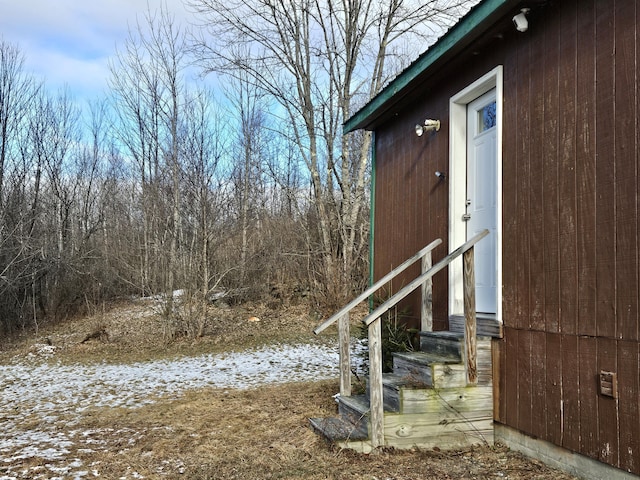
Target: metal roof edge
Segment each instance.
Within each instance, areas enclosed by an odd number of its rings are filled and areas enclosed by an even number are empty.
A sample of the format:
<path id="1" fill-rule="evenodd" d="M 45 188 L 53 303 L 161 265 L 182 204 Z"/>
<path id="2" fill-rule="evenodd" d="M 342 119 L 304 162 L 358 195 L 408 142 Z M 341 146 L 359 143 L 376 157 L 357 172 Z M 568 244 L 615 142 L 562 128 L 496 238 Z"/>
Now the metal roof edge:
<path id="1" fill-rule="evenodd" d="M 402 72 L 361 109 L 344 122 L 343 129 L 344 134 L 363 128 L 370 124 L 373 118 L 379 116 L 386 105 L 399 93 L 437 61 L 446 56 L 449 51 L 464 40 L 477 28 L 493 15 L 499 8 L 512 3 L 518 3 L 513 0 L 485 0 L 475 7 L 414 62 Z"/>

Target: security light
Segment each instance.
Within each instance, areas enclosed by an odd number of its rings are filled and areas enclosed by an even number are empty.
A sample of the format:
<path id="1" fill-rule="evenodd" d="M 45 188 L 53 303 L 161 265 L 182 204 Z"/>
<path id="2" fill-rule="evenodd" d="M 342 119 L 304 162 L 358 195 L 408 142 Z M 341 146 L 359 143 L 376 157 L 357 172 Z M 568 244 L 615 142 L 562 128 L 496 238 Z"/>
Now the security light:
<path id="1" fill-rule="evenodd" d="M 528 29 L 528 21 L 526 16 L 530 10 L 529 8 L 522 8 L 520 13 L 514 16 L 512 20 L 516 28 L 520 32 L 526 32 Z"/>
<path id="2" fill-rule="evenodd" d="M 426 119 L 423 125 L 417 124 L 415 127 L 415 132 L 418 137 L 422 136 L 425 132 L 430 131 L 439 131 L 440 127 L 440 121 L 436 120 Z"/>

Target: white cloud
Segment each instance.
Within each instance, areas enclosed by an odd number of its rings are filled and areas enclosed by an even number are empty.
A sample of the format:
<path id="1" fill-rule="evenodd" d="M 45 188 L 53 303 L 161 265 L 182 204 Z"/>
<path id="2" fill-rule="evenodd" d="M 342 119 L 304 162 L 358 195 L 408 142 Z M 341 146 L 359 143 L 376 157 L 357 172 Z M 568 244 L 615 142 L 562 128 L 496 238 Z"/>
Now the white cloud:
<path id="1" fill-rule="evenodd" d="M 129 27 L 135 28 L 137 18 L 144 25 L 144 16 L 148 9 L 155 11 L 165 4 L 177 21 L 186 25 L 189 15 L 181 0 L 107 0 L 98 2 L 75 0 L 0 0 L 0 36 L 3 40 L 17 44 L 26 56 L 26 70 L 44 78 L 50 88 L 58 88 L 66 84 L 78 96 L 98 96 L 104 91 L 108 74 L 108 59 L 114 55 L 117 44 L 122 44 L 127 37 Z"/>

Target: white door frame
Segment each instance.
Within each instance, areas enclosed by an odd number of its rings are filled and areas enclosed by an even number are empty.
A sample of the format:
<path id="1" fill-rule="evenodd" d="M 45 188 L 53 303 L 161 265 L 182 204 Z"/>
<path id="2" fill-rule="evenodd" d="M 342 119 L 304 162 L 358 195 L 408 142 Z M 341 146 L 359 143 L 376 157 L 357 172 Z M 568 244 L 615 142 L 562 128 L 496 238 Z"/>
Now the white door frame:
<path id="1" fill-rule="evenodd" d="M 503 116 L 503 68 L 501 64 L 450 98 L 449 189 L 449 252 L 466 242 L 466 224 L 463 219 L 467 194 L 466 186 L 467 162 L 467 105 L 480 96 L 495 88 L 496 92 L 497 141 L 496 150 L 497 155 L 496 204 L 497 223 L 496 228 L 497 239 L 496 278 L 496 319 L 502 324 L 502 138 Z M 449 268 L 449 315 L 458 315 L 464 312 L 462 281 L 462 259 L 457 259 Z"/>

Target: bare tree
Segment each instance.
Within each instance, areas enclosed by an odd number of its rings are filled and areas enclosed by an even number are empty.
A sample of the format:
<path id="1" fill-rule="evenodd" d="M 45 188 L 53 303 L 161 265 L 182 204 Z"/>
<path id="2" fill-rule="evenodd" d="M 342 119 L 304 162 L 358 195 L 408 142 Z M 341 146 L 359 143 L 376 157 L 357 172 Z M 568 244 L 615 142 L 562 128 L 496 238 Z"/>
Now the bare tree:
<path id="1" fill-rule="evenodd" d="M 39 120 L 43 122 L 43 136 L 38 138 L 36 147 L 44 159 L 44 168 L 46 176 L 46 185 L 50 190 L 48 211 L 55 212 L 56 221 L 55 228 L 57 257 L 59 261 L 72 248 L 71 237 L 72 215 L 76 200 L 78 186 L 71 175 L 72 149 L 79 143 L 80 137 L 79 128 L 80 111 L 72 101 L 67 90 L 62 90 L 54 99 L 48 99 L 43 109 L 44 114 Z"/>
<path id="2" fill-rule="evenodd" d="M 153 263 L 159 252 L 156 248 L 160 243 L 158 231 L 159 215 L 162 209 L 159 198 L 161 166 L 160 140 L 162 134 L 158 99 L 161 95 L 160 81 L 157 71 L 147 67 L 147 53 L 132 31 L 130 37 L 125 43 L 122 51 L 118 51 L 115 58 L 110 65 L 111 73 L 110 83 L 117 119 L 114 133 L 119 143 L 123 145 L 125 155 L 136 163 L 139 190 L 136 197 L 132 197 L 131 201 L 139 200 L 142 211 L 142 222 L 143 236 L 140 262 L 136 262 L 139 269 L 138 285 L 143 295 L 155 290 L 157 285 L 153 270 Z"/>
<path id="3" fill-rule="evenodd" d="M 8 164 L 10 154 L 15 152 L 18 130 L 27 116 L 31 100 L 39 88 L 32 76 L 24 73 L 24 57 L 17 45 L 12 44 L 0 39 L 0 208 L 3 204 L 4 192 L 4 179 Z"/>
<path id="4" fill-rule="evenodd" d="M 247 269 L 250 256 L 250 237 L 259 235 L 259 219 L 269 199 L 265 198 L 264 167 L 267 162 L 267 114 L 268 107 L 263 91 L 258 89 L 241 73 L 224 88 L 230 107 L 230 116 L 233 120 L 232 128 L 235 133 L 234 138 L 232 166 L 231 174 L 235 189 L 236 208 L 240 233 L 239 284 L 244 285 L 247 280 Z"/>
<path id="5" fill-rule="evenodd" d="M 343 302 L 354 286 L 354 279 L 362 276 L 356 271 L 366 248 L 367 220 L 365 214 L 368 196 L 366 190 L 370 143 L 370 136 L 361 134 L 345 137 L 341 135 L 341 124 L 358 108 L 379 91 L 409 59 L 404 54 L 407 40 L 428 37 L 457 18 L 468 1 L 442 0 L 427 2 L 403 0 L 357 0 L 353 1 L 317 0 L 257 0 L 249 3 L 239 0 L 192 0 L 188 3 L 202 18 L 203 30 L 196 42 L 197 55 L 205 71 L 234 76 L 248 76 L 252 82 L 279 103 L 281 111 L 291 126 L 291 140 L 298 146 L 308 172 L 313 192 L 321 273 L 317 288 L 322 289 L 328 303 Z"/>
<path id="6" fill-rule="evenodd" d="M 33 77 L 24 71 L 24 58 L 18 46 L 0 39 L 0 318 L 0 330 L 11 331 L 16 324 L 24 324 L 23 307 L 28 301 L 27 286 L 29 282 L 34 253 L 27 236 L 28 221 L 25 211 L 29 200 L 28 181 L 30 177 L 29 162 L 21 153 L 33 105 L 33 99 L 39 88 Z"/>
<path id="7" fill-rule="evenodd" d="M 76 156 L 74 171 L 76 175 L 76 181 L 80 188 L 80 195 L 78 201 L 79 218 L 77 222 L 78 236 L 81 245 L 87 242 L 93 234 L 101 229 L 104 218 L 104 208 L 102 195 L 104 191 L 105 171 L 108 166 L 108 160 L 111 141 L 111 121 L 106 100 L 93 102 L 89 106 L 89 117 L 84 126 L 89 138 L 82 144 Z"/>
<path id="8" fill-rule="evenodd" d="M 131 31 L 123 52 L 119 52 L 111 67 L 112 72 L 111 85 L 115 93 L 121 115 L 121 136 L 131 155 L 137 160 L 140 169 L 144 201 L 147 197 L 145 187 L 149 181 L 154 194 L 168 193 L 164 199 L 168 207 L 165 218 L 148 218 L 155 216 L 158 210 L 157 202 L 147 209 L 145 217 L 145 262 L 147 266 L 151 263 L 150 235 L 155 235 L 154 245 L 169 243 L 161 270 L 166 298 L 164 315 L 170 321 L 173 317 L 173 293 L 180 273 L 178 255 L 182 219 L 180 214 L 182 170 L 179 153 L 180 146 L 179 126 L 185 99 L 183 72 L 188 65 L 186 35 L 177 25 L 165 9 L 161 8 L 158 13 L 147 13 L 145 27 L 139 24 L 135 32 Z M 170 325 L 170 335 L 174 334 Z M 148 267 L 144 277 L 149 274 Z"/>
<path id="9" fill-rule="evenodd" d="M 214 260 L 214 256 L 217 236 L 216 221 L 219 215 L 221 187 L 219 189 L 221 164 L 226 148 L 226 136 L 223 131 L 223 116 L 210 91 L 203 90 L 188 96 L 189 115 L 182 118 L 181 129 L 182 137 L 180 153 L 184 160 L 186 186 L 185 191 L 185 218 L 190 230 L 191 244 L 187 270 L 187 284 L 196 301 L 197 306 L 188 323 L 187 330 L 191 330 L 190 325 L 195 322 L 195 331 L 189 333 L 199 337 L 203 335 L 207 325 L 209 298 L 212 291 L 220 284 L 226 273 Z"/>

